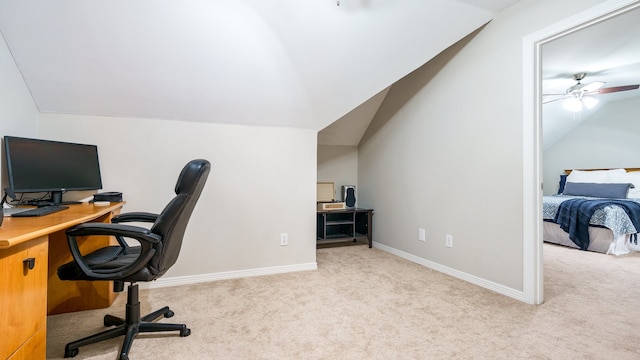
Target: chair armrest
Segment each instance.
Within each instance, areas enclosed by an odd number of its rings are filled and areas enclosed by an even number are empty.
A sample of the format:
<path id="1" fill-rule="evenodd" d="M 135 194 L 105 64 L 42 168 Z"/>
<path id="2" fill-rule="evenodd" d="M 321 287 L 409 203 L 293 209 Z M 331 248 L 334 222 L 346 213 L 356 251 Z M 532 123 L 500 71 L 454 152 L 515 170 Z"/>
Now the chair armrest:
<path id="1" fill-rule="evenodd" d="M 150 232 L 149 229 L 139 226 L 104 223 L 83 223 L 67 231 L 67 235 L 76 236 L 101 235 L 106 235 L 130 237 L 142 240 L 154 244 L 160 242 L 160 237 L 157 235 Z"/>
<path id="2" fill-rule="evenodd" d="M 115 223 L 135 222 L 150 223 L 154 223 L 159 215 L 157 214 L 146 212 L 131 212 L 112 216 L 111 223 L 117 224 Z M 128 248 L 129 246 L 122 236 L 116 236 L 116 238 L 121 247 Z"/>
<path id="3" fill-rule="evenodd" d="M 148 262 L 155 253 L 154 245 L 161 242 L 161 238 L 147 229 L 143 227 L 127 225 L 102 223 L 85 223 L 77 226 L 71 229 L 66 232 L 70 251 L 79 268 L 88 276 L 97 279 L 112 280 L 132 275 L 146 266 Z M 76 238 L 78 236 L 90 236 L 93 235 L 99 235 L 131 238 L 140 241 L 141 252 L 137 259 L 118 268 L 106 269 L 92 269 L 81 253 Z"/>
<path id="4" fill-rule="evenodd" d="M 144 212 L 128 212 L 130 213 L 125 213 L 114 216 L 111 221 L 112 223 L 133 222 L 151 222 L 149 223 L 155 222 L 159 215 L 154 213 Z"/>

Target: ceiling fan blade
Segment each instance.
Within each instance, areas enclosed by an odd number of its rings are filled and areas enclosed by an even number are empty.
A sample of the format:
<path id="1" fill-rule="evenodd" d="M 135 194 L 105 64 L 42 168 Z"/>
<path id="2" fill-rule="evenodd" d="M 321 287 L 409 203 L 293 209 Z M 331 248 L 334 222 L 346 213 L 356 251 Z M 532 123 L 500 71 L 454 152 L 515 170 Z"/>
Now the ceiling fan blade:
<path id="1" fill-rule="evenodd" d="M 579 90 L 581 90 L 585 92 L 591 92 L 601 88 L 605 85 L 605 82 L 600 81 L 596 81 L 585 85 Z"/>
<path id="2" fill-rule="evenodd" d="M 542 104 L 544 104 L 552 102 L 563 99 L 564 99 L 567 97 L 563 94 L 544 94 L 543 97 L 549 95 L 556 96 L 560 96 L 555 98 L 549 99 L 543 99 Z"/>
<path id="3" fill-rule="evenodd" d="M 638 89 L 640 86 L 640 84 L 635 84 L 637 85 L 632 85 L 620 86 L 604 88 L 598 90 L 593 93 L 599 93 L 601 94 L 610 93 Z"/>

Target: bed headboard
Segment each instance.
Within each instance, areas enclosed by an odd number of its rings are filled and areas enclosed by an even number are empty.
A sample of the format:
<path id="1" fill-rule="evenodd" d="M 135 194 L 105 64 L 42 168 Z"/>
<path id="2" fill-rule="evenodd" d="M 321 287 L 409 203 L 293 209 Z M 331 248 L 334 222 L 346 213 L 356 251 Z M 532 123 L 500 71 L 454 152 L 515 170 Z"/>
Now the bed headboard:
<path id="1" fill-rule="evenodd" d="M 623 168 L 628 172 L 633 172 L 640 171 L 640 168 Z M 579 170 L 586 171 L 605 170 L 612 170 L 610 169 L 605 168 L 602 168 L 598 169 L 576 169 Z M 564 172 L 567 176 L 568 175 L 572 172 L 573 169 L 565 169 Z"/>

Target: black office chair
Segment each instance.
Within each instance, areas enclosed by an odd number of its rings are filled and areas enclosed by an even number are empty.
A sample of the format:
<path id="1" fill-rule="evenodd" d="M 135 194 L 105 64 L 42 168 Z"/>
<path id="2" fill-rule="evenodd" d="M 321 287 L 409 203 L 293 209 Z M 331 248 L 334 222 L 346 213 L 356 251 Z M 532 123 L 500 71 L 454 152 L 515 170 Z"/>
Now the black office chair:
<path id="1" fill-rule="evenodd" d="M 185 231 L 190 217 L 204 186 L 210 170 L 210 163 L 206 160 L 191 160 L 183 169 L 179 176 L 175 189 L 176 195 L 160 214 L 141 212 L 126 213 L 114 216 L 111 224 L 97 223 L 85 223 L 66 231 L 69 245 L 74 261 L 58 267 L 58 277 L 62 280 L 114 281 L 114 291 L 123 291 L 125 282 L 129 283 L 125 319 L 109 315 L 104 316 L 104 325 L 117 327 L 68 343 L 65 348 L 65 358 L 76 356 L 82 346 L 125 335 L 119 359 L 126 360 L 134 338 L 141 332 L 179 331 L 182 338 L 190 335 L 190 329 L 184 324 L 169 324 L 152 322 L 161 316 L 168 318 L 175 314 L 166 306 L 141 318 L 137 281 L 152 281 L 163 275 L 177 260 Z M 104 236 L 115 236 L 119 245 L 101 248 L 89 254 L 82 255 L 78 247 L 76 237 L 93 235 Z M 149 229 L 144 227 L 122 224 L 128 222 L 141 222 L 152 223 Z M 132 246 L 128 245 L 124 238 L 136 239 L 140 245 Z"/>

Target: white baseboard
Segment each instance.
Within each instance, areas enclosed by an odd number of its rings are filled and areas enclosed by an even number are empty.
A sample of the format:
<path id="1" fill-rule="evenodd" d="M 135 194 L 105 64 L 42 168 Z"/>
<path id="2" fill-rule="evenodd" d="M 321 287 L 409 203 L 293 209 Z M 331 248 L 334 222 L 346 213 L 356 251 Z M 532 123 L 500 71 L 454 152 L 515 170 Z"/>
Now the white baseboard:
<path id="1" fill-rule="evenodd" d="M 525 302 L 525 299 L 523 291 L 518 290 L 501 285 L 466 273 L 413 255 L 396 249 L 380 243 L 373 242 L 373 247 L 377 248 L 426 267 L 468 282 L 509 297 Z"/>
<path id="2" fill-rule="evenodd" d="M 317 270 L 317 262 L 312 263 L 301 264 L 242 270 L 216 273 L 174 277 L 161 278 L 152 282 L 140 282 L 138 286 L 142 289 L 148 289 L 174 286 L 192 284 L 221 280 L 278 274 L 310 270 Z"/>

